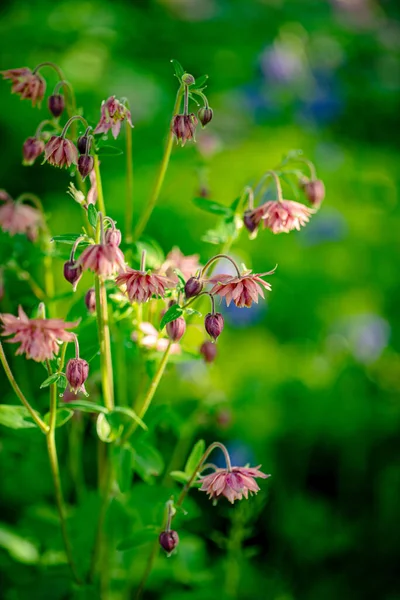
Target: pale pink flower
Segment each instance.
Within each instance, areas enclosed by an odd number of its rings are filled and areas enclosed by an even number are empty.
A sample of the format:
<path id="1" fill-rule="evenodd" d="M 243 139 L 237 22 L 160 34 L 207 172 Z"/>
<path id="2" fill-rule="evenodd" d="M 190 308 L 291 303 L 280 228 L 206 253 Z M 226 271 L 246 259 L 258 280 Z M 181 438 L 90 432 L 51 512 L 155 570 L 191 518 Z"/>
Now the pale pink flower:
<path id="1" fill-rule="evenodd" d="M 28 68 L 18 68 L 2 71 L 1 73 L 4 79 L 11 80 L 12 84 L 11 91 L 14 94 L 19 94 L 22 99 L 28 99 L 32 101 L 32 105 L 40 104 L 44 96 L 46 85 L 45 81 L 38 73 L 34 73 Z"/>
<path id="2" fill-rule="evenodd" d="M 7 341 L 21 344 L 16 353 L 18 355 L 25 353 L 27 358 L 40 362 L 47 360 L 52 360 L 58 353 L 60 342 L 69 342 L 74 340 L 74 334 L 65 330 L 78 326 L 79 322 L 65 322 L 61 319 L 29 319 L 20 305 L 18 311 L 18 317 L 11 314 L 0 314 L 0 319 L 3 325 L 3 330 L 2 335 L 7 336 L 11 335 L 15 336 Z"/>
<path id="3" fill-rule="evenodd" d="M 39 229 L 43 223 L 42 215 L 38 209 L 20 202 L 15 202 L 11 199 L 5 202 L 0 208 L 0 226 L 3 230 L 8 232 L 12 236 L 18 234 L 25 234 L 32 242 L 37 238 Z"/>
<path id="4" fill-rule="evenodd" d="M 197 254 L 185 256 L 178 247 L 173 247 L 171 251 L 167 255 L 164 262 L 160 268 L 159 271 L 166 274 L 166 275 L 177 283 L 178 279 L 174 272 L 175 268 L 181 272 L 186 280 L 196 273 L 200 267 L 199 260 L 199 255 Z"/>
<path id="5" fill-rule="evenodd" d="M 165 352 L 170 342 L 169 338 L 160 337 L 160 334 L 150 322 L 142 322 L 139 326 L 141 334 L 140 336 L 137 331 L 132 333 L 132 340 L 138 343 L 142 347 L 160 352 Z M 177 343 L 172 343 L 170 350 L 170 354 L 181 354 L 181 346 Z"/>
<path id="6" fill-rule="evenodd" d="M 126 292 L 131 302 L 145 303 L 153 296 L 164 298 L 165 294 L 166 288 L 174 286 L 174 282 L 164 276 L 153 273 L 145 272 L 128 268 L 126 272 L 119 275 L 116 279 L 117 286 L 126 286 Z"/>
<path id="7" fill-rule="evenodd" d="M 116 99 L 114 95 L 102 103 L 101 110 L 101 117 L 99 122 L 94 131 L 94 134 L 107 133 L 111 129 L 114 140 L 118 137 L 120 130 L 122 121 L 126 120 L 131 127 L 133 127 L 131 119 L 131 114 L 127 107 Z"/>
<path id="8" fill-rule="evenodd" d="M 232 300 L 237 307 L 250 307 L 253 302 L 258 303 L 258 296 L 265 297 L 262 287 L 269 291 L 271 290 L 271 285 L 260 277 L 265 275 L 272 274 L 275 270 L 262 274 L 254 274 L 248 273 L 240 277 L 227 274 L 214 275 L 207 281 L 214 284 L 210 293 L 215 294 L 225 298 L 228 307 Z"/>
<path id="9" fill-rule="evenodd" d="M 235 500 L 241 500 L 244 496 L 247 500 L 249 494 L 256 494 L 260 489 L 255 480 L 256 477 L 264 479 L 270 477 L 259 470 L 261 465 L 255 468 L 245 467 L 232 467 L 230 471 L 226 468 L 223 469 L 219 468 L 212 473 L 201 478 L 203 484 L 199 491 L 205 491 L 208 495 L 210 499 L 217 499 L 223 495 L 233 504 Z"/>
<path id="10" fill-rule="evenodd" d="M 82 253 L 76 263 L 77 267 L 81 266 L 83 270 L 90 270 L 104 277 L 109 277 L 124 270 L 125 268 L 125 261 L 123 253 L 117 245 L 103 244 L 95 244 L 87 247 Z"/>
<path id="11" fill-rule="evenodd" d="M 287 233 L 294 229 L 298 230 L 308 222 L 310 217 L 315 211 L 298 202 L 286 200 L 280 201 L 270 201 L 262 205 L 263 210 L 263 214 L 262 218 L 264 227 L 270 229 L 274 234 L 283 233 L 281 232 Z"/>
<path id="12" fill-rule="evenodd" d="M 45 154 L 44 161 L 54 166 L 61 168 L 65 166 L 68 168 L 73 164 L 78 164 L 78 151 L 75 145 L 69 140 L 60 136 L 52 136 L 45 146 L 44 150 Z"/>

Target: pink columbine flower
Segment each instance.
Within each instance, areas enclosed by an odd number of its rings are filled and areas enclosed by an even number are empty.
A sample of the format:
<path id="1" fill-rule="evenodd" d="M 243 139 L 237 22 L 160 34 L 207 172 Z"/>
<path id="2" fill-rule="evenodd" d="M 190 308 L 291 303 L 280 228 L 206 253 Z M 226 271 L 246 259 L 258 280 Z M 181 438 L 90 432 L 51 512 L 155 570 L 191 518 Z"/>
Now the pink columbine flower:
<path id="1" fill-rule="evenodd" d="M 199 491 L 205 491 L 208 495 L 210 499 L 217 499 L 223 495 L 233 504 L 235 500 L 241 500 L 244 496 L 247 500 L 249 494 L 256 494 L 260 489 L 255 480 L 256 477 L 265 479 L 270 476 L 259 471 L 260 465 L 254 468 L 248 467 L 232 467 L 231 470 L 219 468 L 209 475 L 202 477 L 202 486 Z"/>
<path id="2" fill-rule="evenodd" d="M 180 270 L 186 280 L 196 273 L 200 267 L 199 260 L 199 255 L 197 254 L 185 256 L 178 247 L 175 246 L 167 255 L 164 262 L 160 268 L 159 271 L 166 274 L 170 278 L 177 282 L 179 281 L 174 271 L 175 269 Z"/>
<path id="3" fill-rule="evenodd" d="M 44 142 L 40 139 L 36 137 L 28 137 L 25 141 L 23 145 L 23 166 L 31 166 L 39 156 L 43 153 L 45 146 Z"/>
<path id="4" fill-rule="evenodd" d="M 22 99 L 28 99 L 32 101 L 32 105 L 40 104 L 44 96 L 46 87 L 45 80 L 37 73 L 32 72 L 30 68 L 19 68 L 2 71 L 3 78 L 12 82 L 11 92 L 14 94 L 19 94 Z"/>
<path id="5" fill-rule="evenodd" d="M 280 201 L 269 201 L 263 205 L 263 214 L 262 219 L 265 228 L 269 228 L 274 234 L 283 233 L 287 233 L 294 229 L 298 230 L 308 222 L 310 217 L 315 211 L 298 202 L 286 200 Z"/>
<path id="6" fill-rule="evenodd" d="M 165 294 L 166 288 L 174 286 L 174 282 L 164 276 L 156 274 L 132 269 L 128 268 L 126 272 L 119 275 L 116 279 L 117 286 L 126 286 L 126 292 L 131 302 L 145 303 L 153 296 L 164 298 Z"/>
<path id="7" fill-rule="evenodd" d="M 111 96 L 105 101 L 103 101 L 101 108 L 101 118 L 93 133 L 95 134 L 106 133 L 111 129 L 114 139 L 116 139 L 120 132 L 122 121 L 126 120 L 131 127 L 133 127 L 131 119 L 131 114 L 127 107 L 115 98 L 115 96 Z"/>
<path id="8" fill-rule="evenodd" d="M 117 245 L 103 244 L 95 244 L 87 247 L 82 253 L 76 263 L 77 267 L 81 266 L 83 271 L 90 270 L 104 277 L 108 277 L 125 270 L 125 261 L 123 253 Z"/>
<path id="9" fill-rule="evenodd" d="M 60 342 L 69 342 L 74 340 L 74 334 L 65 330 L 78 326 L 79 322 L 65 322 L 61 319 L 29 319 L 25 313 L 21 306 L 18 308 L 18 317 L 11 314 L 0 314 L 0 319 L 3 325 L 3 330 L 2 335 L 7 336 L 11 335 L 15 336 L 7 341 L 21 344 L 16 353 L 18 355 L 25 353 L 27 358 L 40 362 L 47 360 L 52 360 L 58 353 Z"/>
<path id="10" fill-rule="evenodd" d="M 215 294 L 225 298 L 228 307 L 232 300 L 237 307 L 250 307 L 253 302 L 258 303 L 258 296 L 265 297 L 262 287 L 269 291 L 271 290 L 271 285 L 262 279 L 261 276 L 272 274 L 274 270 L 261 274 L 255 274 L 247 273 L 240 277 L 227 274 L 214 275 L 207 281 L 214 284 L 210 293 Z"/>
<path id="11" fill-rule="evenodd" d="M 68 168 L 73 164 L 78 164 L 78 151 L 75 145 L 69 140 L 60 136 L 52 136 L 45 146 L 44 152 L 45 152 L 44 162 L 47 162 L 52 165 L 61 168 L 65 166 Z"/>
<path id="12" fill-rule="evenodd" d="M 37 238 L 39 229 L 43 223 L 43 219 L 39 210 L 21 202 L 14 202 L 10 197 L 0 208 L 0 226 L 3 230 L 8 232 L 12 236 L 19 234 L 25 234 L 31 241 L 35 241 Z"/>

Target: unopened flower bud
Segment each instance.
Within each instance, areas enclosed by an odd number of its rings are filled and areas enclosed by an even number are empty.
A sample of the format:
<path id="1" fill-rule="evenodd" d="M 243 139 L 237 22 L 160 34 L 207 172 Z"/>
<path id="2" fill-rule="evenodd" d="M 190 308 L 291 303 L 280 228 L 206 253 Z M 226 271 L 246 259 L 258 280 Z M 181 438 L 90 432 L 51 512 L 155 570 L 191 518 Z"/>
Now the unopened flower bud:
<path id="1" fill-rule="evenodd" d="M 89 140 L 88 135 L 84 135 L 77 138 L 77 147 L 80 154 L 86 154 L 86 151 L 90 149 L 88 148 Z"/>
<path id="2" fill-rule="evenodd" d="M 224 325 L 224 321 L 223 317 L 221 313 L 216 313 L 214 314 L 208 313 L 205 318 L 205 328 L 208 334 L 215 340 L 217 339 L 222 332 Z"/>
<path id="3" fill-rule="evenodd" d="M 315 180 L 311 180 L 304 183 L 302 185 L 303 190 L 307 198 L 311 205 L 317 207 L 321 204 L 325 197 L 325 186 L 322 180 L 317 179 Z"/>
<path id="4" fill-rule="evenodd" d="M 182 146 L 184 146 L 187 140 L 191 140 L 195 141 L 195 132 L 198 121 L 197 117 L 192 113 L 187 115 L 183 115 L 179 114 L 174 116 L 171 125 L 171 129 L 172 133 L 177 137 L 177 141 L 181 141 Z"/>
<path id="5" fill-rule="evenodd" d="M 198 295 L 202 290 L 203 288 L 203 283 L 199 278 L 195 277 L 190 277 L 187 281 L 184 289 L 186 298 L 188 299 Z"/>
<path id="6" fill-rule="evenodd" d="M 63 113 L 65 107 L 65 103 L 64 96 L 60 94 L 53 94 L 55 95 L 51 95 L 48 99 L 48 107 L 53 116 L 57 118 Z"/>
<path id="7" fill-rule="evenodd" d="M 89 155 L 80 155 L 78 161 L 78 169 L 81 176 L 83 180 L 86 178 L 93 169 L 94 165 L 94 160 L 93 156 Z"/>
<path id="8" fill-rule="evenodd" d="M 73 285 L 73 291 L 75 291 L 78 283 L 82 275 L 82 267 L 74 261 L 70 260 L 64 263 L 64 276 L 67 281 Z"/>
<path id="9" fill-rule="evenodd" d="M 216 344 L 208 340 L 204 342 L 203 343 L 200 348 L 200 352 L 203 356 L 204 360 L 206 363 L 210 363 L 214 361 L 216 357 L 217 353 L 217 348 Z"/>
<path id="10" fill-rule="evenodd" d="M 187 73 L 185 73 L 182 77 L 182 82 L 187 85 L 189 86 L 194 84 L 195 83 L 195 79 L 191 74 Z"/>
<path id="11" fill-rule="evenodd" d="M 86 294 L 85 297 L 85 303 L 89 313 L 93 314 L 96 310 L 96 299 L 95 290 L 94 288 L 90 288 Z"/>
<path id="12" fill-rule="evenodd" d="M 106 230 L 105 235 L 105 243 L 109 245 L 115 246 L 119 246 L 121 243 L 121 231 L 117 229 L 113 228 L 115 229 L 110 229 Z"/>
<path id="13" fill-rule="evenodd" d="M 213 110 L 209 107 L 203 107 L 201 108 L 200 108 L 197 114 L 200 122 L 203 128 L 212 120 L 213 116 Z"/>
<path id="14" fill-rule="evenodd" d="M 66 377 L 70 386 L 71 390 L 76 393 L 80 391 L 85 392 L 84 384 L 88 377 L 89 371 L 89 364 L 85 360 L 78 358 L 68 360 L 66 368 Z"/>
<path id="15" fill-rule="evenodd" d="M 256 210 L 246 210 L 243 216 L 243 221 L 244 225 L 249 232 L 252 233 L 257 229 L 260 223 L 262 216 L 261 212 Z"/>
<path id="16" fill-rule="evenodd" d="M 25 141 L 23 145 L 23 165 L 29 166 L 33 164 L 38 157 L 43 153 L 45 145 L 44 142 L 36 137 L 28 137 Z"/>
<path id="17" fill-rule="evenodd" d="M 179 543 L 179 537 L 177 532 L 173 530 L 165 531 L 160 534 L 159 538 L 159 542 L 161 546 L 166 552 L 170 553 L 176 548 Z"/>
<path id="18" fill-rule="evenodd" d="M 178 317 L 178 318 L 166 324 L 166 329 L 167 333 L 170 339 L 175 342 L 179 341 L 183 336 L 186 330 L 186 323 L 183 317 Z"/>

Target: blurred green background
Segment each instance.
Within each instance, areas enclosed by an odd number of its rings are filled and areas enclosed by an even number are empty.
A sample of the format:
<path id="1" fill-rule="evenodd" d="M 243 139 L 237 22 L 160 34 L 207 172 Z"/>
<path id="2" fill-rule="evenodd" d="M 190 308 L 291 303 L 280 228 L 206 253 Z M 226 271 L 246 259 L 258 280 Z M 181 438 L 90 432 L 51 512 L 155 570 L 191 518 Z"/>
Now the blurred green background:
<path id="1" fill-rule="evenodd" d="M 170 462 L 174 443 L 179 440 L 176 469 L 181 467 L 195 438 L 225 441 L 238 463 L 260 464 L 271 475 L 256 498 L 233 507 L 221 502 L 216 508 L 193 490 L 188 519 L 180 520 L 180 554 L 168 560 L 159 557 L 144 598 L 170 600 L 249 599 L 292 600 L 400 600 L 400 586 L 395 573 L 400 553 L 399 512 L 400 338 L 398 266 L 399 252 L 399 152 L 398 147 L 400 84 L 400 6 L 396 1 L 340 0 L 163 0 L 147 2 L 25 1 L 3 2 L 0 21 L 1 69 L 30 66 L 50 59 L 59 64 L 75 87 L 79 105 L 94 124 L 98 120 L 100 102 L 112 94 L 129 98 L 134 125 L 135 220 L 151 191 L 170 118 L 177 83 L 169 60 L 176 57 L 194 76 L 209 74 L 208 96 L 215 120 L 198 137 L 198 144 L 175 148 L 162 194 L 147 231 L 167 252 L 177 244 L 185 254 L 199 253 L 203 262 L 216 250 L 201 239 L 206 229 L 215 226 L 215 217 L 200 212 L 191 201 L 206 186 L 210 198 L 227 205 L 292 148 L 300 148 L 315 163 L 328 191 L 323 207 L 302 232 L 276 236 L 265 230 L 251 243 L 244 233 L 232 253 L 259 273 L 278 265 L 267 301 L 254 310 L 226 311 L 227 327 L 218 343 L 219 359 L 209 368 L 199 362 L 183 363 L 168 371 L 157 396 L 152 418 L 161 420 L 173 404 L 176 429 L 167 424 L 158 429 L 157 444 Z M 52 487 L 40 434 L 1 429 L 0 457 L 2 506 L 0 536 L 1 597 L 7 600 L 72 598 L 66 574 L 56 563 L 61 544 L 52 508 Z M 71 175 L 46 166 L 23 167 L 20 162 L 22 144 L 47 114 L 10 95 L 8 82 L 1 83 L 0 137 L 1 141 L 0 186 L 14 196 L 29 190 L 42 197 L 54 234 L 79 231 L 80 209 L 65 192 Z M 110 215 L 123 222 L 125 183 L 124 156 L 103 159 L 103 181 Z M 115 566 L 113 599 L 129 597 L 129 582 L 138 583 L 149 551 L 146 545 Z M 74 514 L 74 542 L 84 557 L 93 506 L 89 492 Z M 6 279 L 8 303 L 2 310 L 35 305 L 22 283 Z M 136 481 L 129 500 L 143 512 L 150 506 L 156 488 Z M 85 430 L 84 458 L 88 488 L 95 478 L 94 435 Z M 12 358 L 23 388 L 31 377 L 41 383 L 40 367 Z M 109 526 L 117 535 L 131 526 L 116 502 Z M 7 382 L 2 379 L 2 402 L 15 402 Z M 67 472 L 64 484 L 71 504 L 75 499 Z M 64 432 L 59 437 L 65 451 L 73 445 Z M 59 274 L 59 291 L 69 289 Z M 47 71 L 49 88 L 57 81 Z M 46 397 L 37 397 L 37 403 L 46 406 Z"/>

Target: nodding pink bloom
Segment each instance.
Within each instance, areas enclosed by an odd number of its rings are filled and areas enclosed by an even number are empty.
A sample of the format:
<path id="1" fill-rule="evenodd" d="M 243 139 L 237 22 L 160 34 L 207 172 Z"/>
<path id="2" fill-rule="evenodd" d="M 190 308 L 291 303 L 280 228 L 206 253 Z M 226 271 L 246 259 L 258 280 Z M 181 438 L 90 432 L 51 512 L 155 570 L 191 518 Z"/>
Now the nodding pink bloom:
<path id="1" fill-rule="evenodd" d="M 181 114 L 175 115 L 171 123 L 171 132 L 175 135 L 177 142 L 181 141 L 181 145 L 184 146 L 187 140 L 191 140 L 195 141 L 195 133 L 198 122 L 198 118 L 192 113 L 187 115 Z"/>
<path id="2" fill-rule="evenodd" d="M 173 247 L 171 251 L 167 255 L 164 262 L 160 268 L 159 271 L 166 274 L 170 278 L 178 283 L 178 279 L 174 271 L 174 269 L 180 270 L 186 280 L 196 273 L 200 267 L 199 260 L 199 255 L 197 254 L 185 256 L 178 247 Z"/>
<path id="3" fill-rule="evenodd" d="M 166 288 L 175 286 L 174 282 L 164 276 L 153 273 L 145 272 L 128 268 L 126 272 L 119 275 L 116 279 L 116 284 L 119 286 L 126 286 L 126 292 L 131 302 L 145 303 L 153 296 L 164 298 L 165 294 Z"/>
<path id="4" fill-rule="evenodd" d="M 25 353 L 27 358 L 40 362 L 47 360 L 52 360 L 58 353 L 60 342 L 69 342 L 74 340 L 74 334 L 65 330 L 78 326 L 79 322 L 65 322 L 61 319 L 29 319 L 20 305 L 18 311 L 18 317 L 11 314 L 0 314 L 0 319 L 3 325 L 3 330 L 2 335 L 7 336 L 11 335 L 15 336 L 7 341 L 21 344 L 16 353 L 18 355 Z"/>
<path id="5" fill-rule="evenodd" d="M 322 180 L 316 179 L 303 182 L 301 186 L 308 200 L 312 206 L 318 208 L 324 199 L 325 197 L 325 186 Z"/>
<path id="6" fill-rule="evenodd" d="M 11 91 L 14 94 L 19 94 L 22 99 L 28 99 L 32 101 L 32 105 L 40 104 L 44 96 L 46 85 L 45 81 L 38 73 L 34 73 L 28 68 L 18 68 L 2 71 L 1 73 L 6 80 L 11 80 L 12 84 Z"/>
<path id="7" fill-rule="evenodd" d="M 131 114 L 127 107 L 115 98 L 115 96 L 111 96 L 105 102 L 104 100 L 101 106 L 101 118 L 93 133 L 95 134 L 106 133 L 111 129 L 114 140 L 118 137 L 121 128 L 121 124 L 125 119 L 132 128 L 133 126 L 131 119 Z"/>
<path id="8" fill-rule="evenodd" d="M 10 199 L 0 206 L 0 226 L 3 230 L 8 232 L 12 236 L 18 234 L 25 234 L 31 241 L 35 241 L 37 238 L 39 229 L 43 223 L 42 213 L 37 209 L 21 202 L 15 202 Z"/>
<path id="9" fill-rule="evenodd" d="M 264 274 L 253 274 L 249 273 L 239 277 L 226 274 L 216 275 L 212 276 L 208 281 L 215 284 L 209 293 L 218 295 L 226 299 L 226 305 L 229 306 L 232 300 L 237 307 L 251 307 L 253 302 L 258 303 L 258 296 L 265 297 L 262 287 L 269 291 L 271 290 L 271 285 L 260 277 L 265 275 L 272 274 L 274 270 Z"/>
<path id="10" fill-rule="evenodd" d="M 283 233 L 287 233 L 294 229 L 298 230 L 308 222 L 310 217 L 315 211 L 300 203 L 293 201 L 283 200 L 281 201 L 270 201 L 262 205 L 264 209 L 263 222 L 265 228 L 269 228 L 274 234 Z"/>
<path id="11" fill-rule="evenodd" d="M 82 253 L 76 263 L 77 267 L 81 266 L 83 271 L 90 270 L 104 277 L 108 277 L 125 270 L 125 261 L 123 253 L 117 245 L 103 244 L 95 244 L 87 247 Z"/>
<path id="12" fill-rule="evenodd" d="M 241 500 L 243 497 L 247 499 L 249 494 L 256 494 L 260 489 L 255 480 L 256 477 L 265 479 L 271 476 L 263 473 L 259 470 L 261 465 L 255 468 L 237 467 L 232 467 L 230 472 L 227 468 L 223 469 L 216 469 L 214 473 L 202 477 L 202 486 L 199 491 L 205 491 L 208 495 L 210 499 L 217 499 L 223 495 L 233 504 L 235 500 Z"/>
<path id="13" fill-rule="evenodd" d="M 88 377 L 89 373 L 89 365 L 86 360 L 78 358 L 74 358 L 69 360 L 66 367 L 66 377 L 70 387 L 71 391 L 76 394 L 82 392 L 86 395 L 85 383 Z"/>
<path id="14" fill-rule="evenodd" d="M 65 167 L 69 168 L 73 164 L 78 164 L 78 151 L 75 145 L 69 140 L 60 136 L 52 136 L 45 146 L 44 150 L 45 154 L 44 161 L 52 165 L 60 168 Z"/>
<path id="15" fill-rule="evenodd" d="M 36 137 L 28 137 L 25 141 L 23 145 L 23 165 L 28 166 L 32 165 L 39 156 L 43 153 L 45 145 L 44 142 Z"/>

